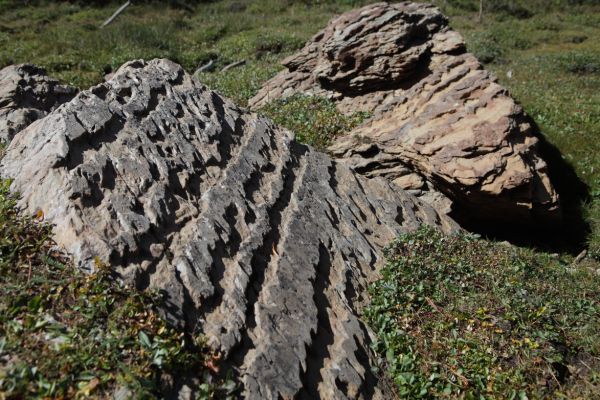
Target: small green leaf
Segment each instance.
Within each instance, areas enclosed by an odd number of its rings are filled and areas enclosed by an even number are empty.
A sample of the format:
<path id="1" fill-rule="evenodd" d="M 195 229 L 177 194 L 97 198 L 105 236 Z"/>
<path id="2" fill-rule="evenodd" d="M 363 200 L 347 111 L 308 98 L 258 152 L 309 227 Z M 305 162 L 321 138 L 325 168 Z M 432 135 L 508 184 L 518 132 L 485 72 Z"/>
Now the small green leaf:
<path id="1" fill-rule="evenodd" d="M 152 344 L 150 339 L 147 334 L 143 331 L 140 331 L 138 337 L 139 335 L 139 339 L 143 347 L 148 348 L 148 349 L 152 347 Z"/>

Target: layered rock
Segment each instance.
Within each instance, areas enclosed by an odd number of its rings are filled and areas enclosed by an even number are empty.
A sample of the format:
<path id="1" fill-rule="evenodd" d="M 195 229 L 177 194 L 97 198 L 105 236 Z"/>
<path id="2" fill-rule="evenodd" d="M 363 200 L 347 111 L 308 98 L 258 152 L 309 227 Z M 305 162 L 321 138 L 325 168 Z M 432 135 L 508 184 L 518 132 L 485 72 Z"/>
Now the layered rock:
<path id="1" fill-rule="evenodd" d="M 400 234 L 426 223 L 448 232 L 458 229 L 452 221 L 383 179 L 366 179 L 311 148 L 296 142 L 291 134 L 266 119 L 243 110 L 204 87 L 174 63 L 164 60 L 128 62 L 111 79 L 82 93 L 44 119 L 36 121 L 14 138 L 0 166 L 0 174 L 13 178 L 13 188 L 22 194 L 21 204 L 31 213 L 41 211 L 54 226 L 55 241 L 66 248 L 83 268 L 93 269 L 98 258 L 115 268 L 125 280 L 141 288 L 160 288 L 168 297 L 166 314 L 172 321 L 205 334 L 211 347 L 239 374 L 245 398 L 374 398 L 387 396 L 372 373 L 368 331 L 358 317 L 366 284 L 376 277 L 383 247 Z"/>
<path id="2" fill-rule="evenodd" d="M 74 88 L 62 85 L 56 80 L 48 77 L 43 69 L 29 64 L 12 65 L 0 70 L 0 142 L 10 142 L 14 135 L 36 120 L 42 118 L 62 104 L 71 100 L 78 91 Z"/>
<path id="3" fill-rule="evenodd" d="M 522 109 L 472 55 L 466 52 L 463 40 L 459 34 L 449 28 L 445 17 L 433 6 L 405 2 L 396 4 L 379 3 L 352 11 L 334 19 L 297 54 L 282 61 L 286 69 L 265 84 L 261 90 L 249 103 L 258 109 L 270 101 L 299 93 L 324 96 L 334 100 L 341 112 L 371 111 L 373 115 L 371 119 L 345 136 L 336 139 L 330 149 L 334 156 L 343 160 L 353 169 L 369 177 L 384 176 L 401 187 L 423 196 L 447 211 L 454 207 L 474 218 L 500 219 L 506 222 L 554 222 L 560 218 L 559 198 L 549 179 L 545 161 L 539 155 L 537 133 Z"/>

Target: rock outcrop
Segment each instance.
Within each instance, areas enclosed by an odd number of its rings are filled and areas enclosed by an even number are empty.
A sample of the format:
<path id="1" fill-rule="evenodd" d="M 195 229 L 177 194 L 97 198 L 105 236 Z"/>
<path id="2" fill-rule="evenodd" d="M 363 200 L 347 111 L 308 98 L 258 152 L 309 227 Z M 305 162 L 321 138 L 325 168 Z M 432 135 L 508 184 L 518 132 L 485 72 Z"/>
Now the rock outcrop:
<path id="1" fill-rule="evenodd" d="M 71 100 L 77 93 L 76 89 L 68 86 L 62 85 L 57 81 L 48 77 L 43 69 L 29 64 L 7 66 L 0 71 L 0 142 L 10 142 L 14 135 L 36 120 L 42 118 L 62 104 Z"/>
<path id="2" fill-rule="evenodd" d="M 458 229 L 454 222 L 383 179 L 366 179 L 309 147 L 296 142 L 291 133 L 277 127 L 271 121 L 240 109 L 196 81 L 177 65 L 166 60 L 133 61 L 120 68 L 110 80 L 81 93 L 54 112 L 30 125 L 13 139 L 0 166 L 1 175 L 14 178 L 13 188 L 22 194 L 21 204 L 31 213 L 41 211 L 55 227 L 55 241 L 66 248 L 83 268 L 93 269 L 97 258 L 107 263 L 140 289 L 161 288 L 168 298 L 166 315 L 174 322 L 205 334 L 209 343 L 239 375 L 245 397 L 254 399 L 303 398 L 368 398 L 387 397 L 370 368 L 369 333 L 358 317 L 366 283 L 376 277 L 382 248 L 400 234 L 426 223 L 448 232 Z"/>
<path id="3" fill-rule="evenodd" d="M 297 54 L 282 61 L 286 69 L 267 82 L 249 104 L 256 109 L 273 100 L 299 93 L 324 96 L 335 101 L 341 112 L 371 111 L 373 115 L 371 119 L 345 136 L 337 138 L 329 150 L 333 156 L 345 161 L 351 168 L 369 177 L 382 176 L 436 204 L 438 209 L 450 211 L 451 206 L 474 218 L 515 223 L 550 223 L 559 220 L 561 214 L 559 198 L 549 178 L 545 161 L 539 156 L 537 132 L 523 110 L 471 54 L 467 53 L 461 36 L 449 28 L 445 17 L 433 6 L 404 2 L 396 4 L 379 3 L 346 13 L 334 19 Z"/>

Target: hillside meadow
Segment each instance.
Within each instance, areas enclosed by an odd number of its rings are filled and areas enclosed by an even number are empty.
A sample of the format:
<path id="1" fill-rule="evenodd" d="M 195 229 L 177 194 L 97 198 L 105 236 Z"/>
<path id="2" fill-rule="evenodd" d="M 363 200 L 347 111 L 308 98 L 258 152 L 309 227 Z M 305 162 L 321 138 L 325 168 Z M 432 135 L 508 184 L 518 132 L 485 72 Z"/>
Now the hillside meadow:
<path id="1" fill-rule="evenodd" d="M 364 312 L 378 338 L 373 347 L 380 356 L 380 368 L 395 385 L 399 398 L 598 398 L 600 386 L 600 126 L 600 4 L 592 0 L 511 0 L 487 1 L 480 19 L 478 0 L 439 0 L 433 2 L 449 17 L 451 26 L 464 35 L 468 46 L 531 115 L 545 137 L 586 186 L 584 193 L 565 198 L 567 216 L 582 209 L 585 224 L 576 223 L 553 243 L 530 240 L 522 247 L 509 246 L 498 240 L 466 234 L 454 239 L 424 229 L 391 242 L 382 278 L 371 287 L 372 302 Z M 104 267 L 92 277 L 73 272 L 73 266 L 61 254 L 50 251 L 50 228 L 32 217 L 19 214 L 6 180 L 0 187 L 0 286 L 4 295 L 0 299 L 0 398 L 108 396 L 121 387 L 152 398 L 165 392 L 164 378 L 192 366 L 203 372 L 202 398 L 234 397 L 238 388 L 226 371 L 219 371 L 218 356 L 207 353 L 202 338 L 167 327 L 155 312 L 161 301 L 157 294 L 133 294 L 113 283 Z M 243 106 L 269 78 L 282 68 L 278 62 L 299 49 L 336 14 L 373 2 L 346 0 L 317 1 L 272 0 L 136 2 L 106 28 L 99 27 L 119 6 L 120 2 L 34 1 L 0 0 L 0 68 L 15 63 L 33 63 L 44 67 L 50 75 L 82 89 L 98 83 L 125 62 L 133 59 L 163 57 L 176 61 L 191 73 L 212 61 L 212 69 L 196 74 L 199 80 Z M 340 135 L 360 123 L 367 115 L 342 116 L 326 99 L 299 97 L 269 105 L 262 112 L 294 131 L 301 140 L 323 150 L 333 135 Z M 99 339 L 105 355 L 99 356 L 84 338 L 109 331 Z M 223 67 L 240 60 L 245 64 L 222 72 Z M 58 338 L 50 347 L 44 337 Z"/>

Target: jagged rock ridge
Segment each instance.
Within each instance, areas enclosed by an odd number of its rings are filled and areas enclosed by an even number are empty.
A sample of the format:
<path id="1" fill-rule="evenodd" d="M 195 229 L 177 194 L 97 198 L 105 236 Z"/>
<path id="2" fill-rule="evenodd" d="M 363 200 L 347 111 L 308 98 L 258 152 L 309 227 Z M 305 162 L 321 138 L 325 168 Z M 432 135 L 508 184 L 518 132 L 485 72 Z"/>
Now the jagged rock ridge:
<path id="1" fill-rule="evenodd" d="M 341 112 L 371 111 L 373 115 L 371 119 L 345 136 L 337 138 L 329 149 L 333 156 L 345 161 L 352 169 L 369 177 L 382 176 L 433 203 L 440 212 L 458 208 L 472 218 L 517 223 L 553 223 L 561 218 L 559 198 L 549 178 L 546 164 L 539 154 L 537 132 L 523 110 L 466 49 L 462 37 L 448 27 L 447 20 L 435 6 L 403 2 L 397 4 L 379 3 L 349 12 L 334 19 L 299 52 L 283 61 L 286 69 L 267 82 L 249 104 L 256 109 L 273 100 L 299 93 L 324 96 L 334 100 Z"/>
<path id="2" fill-rule="evenodd" d="M 0 174 L 14 178 L 13 188 L 22 194 L 21 204 L 33 213 L 39 210 L 55 225 L 55 241 L 66 248 L 83 268 L 92 268 L 97 257 L 113 266 L 128 281 L 143 289 L 150 287 L 162 289 L 168 296 L 167 317 L 191 330 L 204 332 L 212 348 L 221 352 L 228 364 L 238 372 L 246 398 L 379 398 L 388 396 L 372 373 L 368 331 L 358 317 L 366 283 L 376 277 L 382 248 L 400 234 L 427 222 L 447 232 L 458 229 L 451 220 L 382 179 L 366 179 L 311 148 L 296 142 L 292 134 L 273 125 L 271 121 L 242 110 L 205 87 L 168 60 L 133 61 L 121 67 L 111 79 L 82 93 L 43 119 L 35 122 L 14 138 L 0 166 Z"/>
<path id="3" fill-rule="evenodd" d="M 71 100 L 77 93 L 77 89 L 64 85 L 60 85 L 58 81 L 48 77 L 43 69 L 29 64 L 7 66 L 0 71 L 0 142 L 10 142 L 14 135 L 36 120 L 45 116 L 62 104 Z"/>

